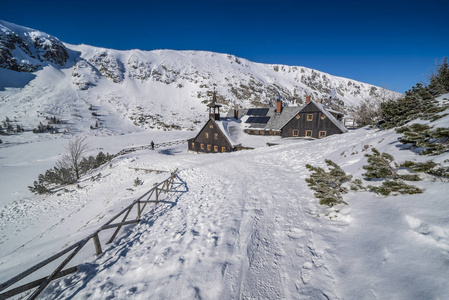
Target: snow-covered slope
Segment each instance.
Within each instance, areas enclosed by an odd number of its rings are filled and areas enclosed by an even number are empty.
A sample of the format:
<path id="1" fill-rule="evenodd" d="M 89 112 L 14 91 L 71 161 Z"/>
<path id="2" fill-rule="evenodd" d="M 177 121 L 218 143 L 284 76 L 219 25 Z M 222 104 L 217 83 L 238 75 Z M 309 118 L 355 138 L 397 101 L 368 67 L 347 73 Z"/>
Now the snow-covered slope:
<path id="1" fill-rule="evenodd" d="M 14 119 L 30 130 L 47 117 L 56 116 L 67 123 L 60 130 L 75 131 L 86 131 L 98 135 L 141 130 L 147 128 L 170 129 L 195 129 L 206 119 L 206 108 L 204 103 L 210 100 L 212 92 L 216 88 L 218 100 L 224 105 L 224 111 L 236 105 L 244 107 L 269 105 L 281 95 L 288 104 L 303 104 L 306 95 L 330 101 L 333 106 L 348 112 L 352 106 L 367 98 L 374 97 L 383 98 L 386 94 L 399 95 L 375 86 L 349 79 L 334 76 L 304 67 L 260 64 L 227 54 L 198 51 L 178 51 L 166 50 L 144 51 L 138 50 L 120 51 L 89 46 L 63 44 L 54 37 L 41 32 L 2 21 L 0 25 L 0 52 L 5 59 L 0 61 L 0 121 L 5 118 Z M 94 118 L 88 108 L 91 104 L 99 115 Z M 94 132 L 89 129 L 96 124 L 99 128 Z"/>
<path id="2" fill-rule="evenodd" d="M 48 34 L 33 29 L 20 26 L 0 20 L 0 67 L 18 71 L 32 72 L 42 65 L 49 63 L 53 63 L 61 66 L 65 64 L 69 56 L 66 48 L 58 39 Z"/>
<path id="3" fill-rule="evenodd" d="M 12 276 L 94 231 L 125 206 L 165 176 L 132 170 L 128 167 L 180 170 L 175 191 L 167 196 L 167 201 L 151 208 L 140 224 L 123 231 L 112 245 L 103 244 L 104 253 L 95 258 L 93 244 L 86 246 L 76 264 L 83 263 L 78 272 L 52 284 L 45 290 L 44 299 L 305 299 L 446 299 L 449 295 L 449 286 L 445 283 L 449 277 L 449 228 L 447 192 L 449 183 L 427 177 L 413 184 L 425 189 L 423 194 L 383 197 L 367 192 L 350 192 L 343 197 L 350 205 L 340 205 L 330 209 L 319 205 L 304 180 L 310 175 L 304 164 L 324 166 L 324 159 L 331 159 L 355 177 L 361 178 L 368 160 L 363 156 L 373 147 L 393 155 L 398 163 L 407 160 L 425 161 L 431 158 L 401 148 L 394 130 L 381 131 L 365 128 L 315 141 L 297 140 L 280 146 L 259 148 L 254 150 L 212 155 L 187 153 L 185 145 L 153 151 L 136 152 L 124 156 L 82 178 L 79 187 L 71 186 L 55 195 L 44 197 L 19 192 L 11 193 L 9 184 L 3 187 L 11 198 L 21 193 L 20 200 L 4 203 L 1 208 L 0 253 L 0 283 Z M 63 141 L 55 140 L 51 142 L 17 145 L 5 149 L 0 159 L 1 183 L 11 174 L 25 174 L 40 164 L 52 165 Z M 89 142 L 93 148 L 101 146 L 105 151 L 114 152 L 125 145 L 138 142 L 146 135 L 140 134 L 91 138 Z M 189 132 L 172 130 L 152 137 L 161 141 L 178 139 Z M 447 165 L 448 152 L 430 159 Z M 434 123 L 440 126 L 448 126 L 448 115 Z M 136 188 L 132 182 L 137 177 L 145 182 Z M 48 269 L 38 274 L 36 278 L 52 271 Z"/>

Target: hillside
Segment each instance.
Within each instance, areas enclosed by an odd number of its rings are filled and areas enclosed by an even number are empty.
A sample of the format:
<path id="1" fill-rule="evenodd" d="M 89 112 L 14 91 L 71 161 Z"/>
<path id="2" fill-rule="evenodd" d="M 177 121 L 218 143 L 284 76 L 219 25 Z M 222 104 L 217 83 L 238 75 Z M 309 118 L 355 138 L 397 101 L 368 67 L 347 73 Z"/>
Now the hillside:
<path id="1" fill-rule="evenodd" d="M 446 263 L 449 251 L 447 183 L 429 176 L 413 184 L 425 190 L 423 194 L 382 197 L 369 192 L 350 192 L 343 197 L 349 203 L 331 208 L 319 205 L 304 180 L 310 175 L 304 164 L 324 166 L 324 159 L 331 159 L 357 178 L 362 178 L 363 166 L 367 164 L 365 154 L 372 147 L 391 154 L 398 163 L 407 160 L 425 161 L 429 158 L 404 149 L 397 141 L 398 136 L 393 129 L 381 131 L 364 128 L 314 141 L 298 140 L 278 146 L 225 154 L 201 155 L 186 152 L 186 145 L 152 151 L 135 152 L 121 157 L 82 178 L 79 187 L 69 186 L 66 191 L 46 197 L 32 195 L 22 191 L 20 200 L 2 204 L 1 213 L 0 268 L 2 281 L 87 235 L 103 224 L 107 219 L 162 179 L 164 175 L 132 170 L 128 167 L 180 170 L 175 190 L 165 198 L 167 202 L 153 207 L 138 225 L 127 228 L 113 244 L 104 246 L 102 255 L 95 257 L 93 245 L 89 244 L 77 263 L 82 263 L 79 271 L 49 286 L 43 297 L 49 299 L 123 298 L 140 299 L 156 298 L 203 299 L 346 299 L 350 298 L 365 299 L 445 299 L 449 294 L 446 279 L 449 275 Z M 25 174 L 39 164 L 51 166 L 64 141 L 55 140 L 51 142 L 18 145 L 4 149 L 4 155 L 0 158 L 2 181 L 10 174 Z M 107 151 L 140 141 L 143 134 L 130 134 L 122 136 L 89 138 L 92 149 L 102 145 Z M 177 131 L 161 134 L 157 140 L 175 140 L 188 132 Z M 448 152 L 430 159 L 447 165 Z M 437 126 L 447 126 L 449 120 L 448 115 L 431 124 Z M 140 186 L 133 186 L 136 176 L 145 182 Z"/>
<path id="2" fill-rule="evenodd" d="M 268 106 L 281 96 L 287 105 L 303 105 L 306 95 L 311 95 L 313 99 L 323 99 L 335 107 L 347 113 L 351 112 L 351 107 L 368 98 L 396 97 L 400 94 L 354 80 L 338 77 L 315 70 L 299 66 L 271 65 L 256 63 L 227 54 L 198 51 L 182 51 L 164 50 L 144 51 L 138 50 L 120 51 L 83 45 L 71 45 L 63 43 L 56 38 L 40 31 L 0 21 L 0 120 L 14 119 L 26 129 L 31 130 L 46 118 L 55 117 L 65 122 L 59 126 L 59 131 L 82 132 L 95 135 L 102 135 L 140 131 L 144 129 L 161 129 L 165 130 L 182 129 L 195 130 L 205 121 L 206 111 L 205 103 L 210 100 L 213 90 L 217 90 L 217 98 L 224 106 L 224 112 L 236 105 L 241 107 L 258 106 Z M 97 114 L 93 116 L 89 107 Z M 90 125 L 96 129 L 90 131 Z"/>
<path id="3" fill-rule="evenodd" d="M 27 187 L 62 157 L 70 138 L 85 136 L 90 156 L 100 152 L 116 153 L 124 148 L 191 138 L 207 118 L 206 105 L 215 87 L 224 110 L 233 106 L 265 106 L 281 95 L 289 105 L 301 104 L 306 95 L 322 99 L 346 112 L 366 98 L 398 97 L 377 87 L 302 67 L 259 64 L 227 54 L 197 51 L 139 50 L 120 51 L 83 45 L 69 45 L 46 33 L 0 20 L 0 123 L 26 129 L 0 138 L 0 284 L 32 266 L 90 235 L 117 213 L 166 177 L 166 173 L 147 172 L 133 168 L 179 171 L 174 188 L 157 205 L 150 203 L 140 223 L 125 226 L 111 245 L 105 243 L 113 232 L 100 235 L 103 253 L 97 257 L 91 240 L 68 266 L 80 265 L 77 272 L 52 282 L 41 295 L 43 299 L 449 299 L 449 288 L 445 278 L 449 278 L 449 229 L 447 192 L 448 178 L 419 173 L 423 180 L 410 183 L 424 190 L 422 194 L 383 197 L 365 190 L 348 192 L 342 196 L 349 205 L 321 206 L 305 180 L 311 175 L 306 164 L 325 168 L 325 159 L 330 159 L 364 184 L 381 185 L 379 180 L 364 180 L 367 155 L 374 148 L 392 155 L 396 162 L 431 160 L 447 168 L 449 160 L 447 148 L 435 156 L 418 155 L 419 148 L 411 148 L 397 141 L 400 135 L 394 129 L 384 130 L 366 127 L 316 140 L 271 138 L 280 145 L 230 153 L 200 154 L 188 152 L 186 144 L 134 152 L 120 156 L 81 177 L 79 182 L 61 188 L 49 195 L 35 195 Z M 411 122 L 448 129 L 449 113 L 448 109 L 431 118 L 416 119 Z M 35 273 L 21 284 L 49 275 L 58 264 L 54 263 Z M 46 133 L 32 133 L 40 122 L 51 127 Z M 448 143 L 447 130 L 430 143 Z M 438 97 L 439 103 L 447 105 L 449 94 Z"/>

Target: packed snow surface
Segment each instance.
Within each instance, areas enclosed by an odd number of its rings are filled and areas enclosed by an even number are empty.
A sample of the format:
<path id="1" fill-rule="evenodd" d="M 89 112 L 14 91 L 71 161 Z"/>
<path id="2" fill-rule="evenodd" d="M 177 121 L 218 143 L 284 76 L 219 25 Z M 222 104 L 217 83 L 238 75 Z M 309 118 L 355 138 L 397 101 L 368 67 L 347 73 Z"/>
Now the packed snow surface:
<path id="1" fill-rule="evenodd" d="M 112 244 L 105 244 L 111 233 L 100 237 L 104 252 L 97 258 L 92 242 L 88 244 L 73 265 L 81 264 L 78 272 L 51 283 L 44 292 L 43 299 L 447 299 L 449 295 L 449 223 L 448 182 L 426 178 L 413 184 L 425 190 L 423 194 L 400 196 L 381 197 L 368 192 L 350 192 L 343 197 L 350 204 L 330 208 L 319 205 L 304 180 L 310 175 L 304 164 L 325 167 L 324 160 L 331 159 L 356 177 L 361 178 L 370 147 L 392 154 L 397 162 L 408 160 L 425 161 L 429 159 L 442 163 L 449 158 L 448 153 L 433 157 L 420 156 L 402 148 L 393 130 L 383 131 L 365 128 L 317 140 L 290 140 L 282 145 L 224 154 L 198 154 L 186 152 L 187 144 L 132 153 L 119 157 L 83 178 L 78 186 L 69 186 L 66 191 L 46 197 L 33 195 L 25 189 L 42 169 L 49 168 L 64 150 L 65 138 L 46 142 L 11 145 L 0 150 L 1 179 L 0 282 L 4 281 L 95 231 L 112 216 L 166 177 L 165 173 L 159 174 L 137 171 L 129 167 L 180 171 L 172 191 L 165 195 L 164 202 L 151 206 L 139 224 L 126 227 Z M 101 147 L 103 151 L 113 153 L 126 146 L 181 139 L 191 137 L 194 133 L 181 131 L 88 138 L 93 154 Z M 448 126 L 449 120 L 448 116 L 438 121 L 440 126 Z M 50 274 L 51 268 L 34 275 L 38 278 Z M 133 186 L 136 176 L 144 182 L 140 187 Z"/>

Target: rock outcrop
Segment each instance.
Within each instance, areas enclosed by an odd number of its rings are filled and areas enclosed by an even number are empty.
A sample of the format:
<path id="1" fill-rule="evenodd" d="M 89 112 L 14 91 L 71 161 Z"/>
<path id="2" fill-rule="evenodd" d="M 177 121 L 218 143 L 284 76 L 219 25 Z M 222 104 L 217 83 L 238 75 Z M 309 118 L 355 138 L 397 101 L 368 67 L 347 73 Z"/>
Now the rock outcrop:
<path id="1" fill-rule="evenodd" d="M 36 70 L 40 67 L 46 64 L 51 63 L 62 66 L 67 62 L 69 55 L 65 46 L 57 38 L 42 32 L 3 21 L 0 21 L 0 67 L 21 72 L 32 72 Z"/>

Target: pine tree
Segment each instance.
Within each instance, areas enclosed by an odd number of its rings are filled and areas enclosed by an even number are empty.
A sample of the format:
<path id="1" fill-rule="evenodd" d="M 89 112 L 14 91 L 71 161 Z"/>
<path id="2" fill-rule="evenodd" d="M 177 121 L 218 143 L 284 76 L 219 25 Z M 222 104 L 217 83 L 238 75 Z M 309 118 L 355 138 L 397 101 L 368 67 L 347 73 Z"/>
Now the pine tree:
<path id="1" fill-rule="evenodd" d="M 422 190 L 414 186 L 406 184 L 403 180 L 414 181 L 419 181 L 420 177 L 416 174 L 398 174 L 397 170 L 400 166 L 394 162 L 394 157 L 387 153 L 380 153 L 376 148 L 371 148 L 373 153 L 374 154 L 365 154 L 365 157 L 368 157 L 368 161 L 369 165 L 362 167 L 367 171 L 364 175 L 368 180 L 375 179 L 385 179 L 380 186 L 375 186 L 369 185 L 368 189 L 373 192 L 386 196 L 391 194 L 395 195 L 400 194 L 409 194 L 422 193 Z"/>
<path id="2" fill-rule="evenodd" d="M 315 191 L 314 196 L 319 199 L 321 205 L 327 205 L 331 207 L 342 203 L 347 205 L 348 203 L 344 201 L 341 194 L 349 192 L 347 188 L 342 186 L 345 182 L 351 182 L 352 176 L 345 173 L 337 164 L 327 158 L 325 161 L 330 170 L 327 173 L 323 168 L 311 166 L 310 164 L 305 165 L 312 173 L 306 181 L 311 189 Z"/>
<path id="3" fill-rule="evenodd" d="M 45 186 L 45 185 L 38 183 L 40 182 L 34 181 L 33 186 L 28 186 L 28 189 L 32 192 L 36 194 L 50 194 L 52 193 L 51 190 L 46 187 Z"/>
<path id="4" fill-rule="evenodd" d="M 381 153 L 375 148 L 371 148 L 373 154 L 365 154 L 365 158 L 367 156 L 369 165 L 363 166 L 363 169 L 368 170 L 364 175 L 365 178 L 369 180 L 374 179 L 390 179 L 394 180 L 401 179 L 411 181 L 419 181 L 420 177 L 415 174 L 406 174 L 400 175 L 396 172 L 400 166 L 394 162 L 394 157 L 387 153 Z"/>
<path id="5" fill-rule="evenodd" d="M 409 185 L 400 180 L 387 180 L 383 182 L 381 186 L 369 186 L 370 191 L 372 191 L 376 193 L 384 196 L 388 196 L 391 194 L 395 195 L 402 194 L 412 194 L 423 193 L 422 189 L 419 188 L 415 186 Z"/>
<path id="6" fill-rule="evenodd" d="M 362 167 L 367 171 L 364 175 L 368 180 L 382 178 L 389 178 L 394 179 L 398 178 L 398 175 L 394 168 L 390 165 L 394 160 L 393 156 L 387 153 L 381 153 L 375 148 L 371 148 L 373 154 L 365 154 L 365 158 L 367 156 L 369 165 Z"/>
<path id="7" fill-rule="evenodd" d="M 437 155 L 441 154 L 449 149 L 449 128 L 442 127 L 434 128 L 424 124 L 415 123 L 409 126 L 404 126 L 396 129 L 396 133 L 401 133 L 404 135 L 400 137 L 399 136 L 398 141 L 404 144 L 407 144 L 414 148 L 422 148 L 419 154 L 426 155 Z"/>

